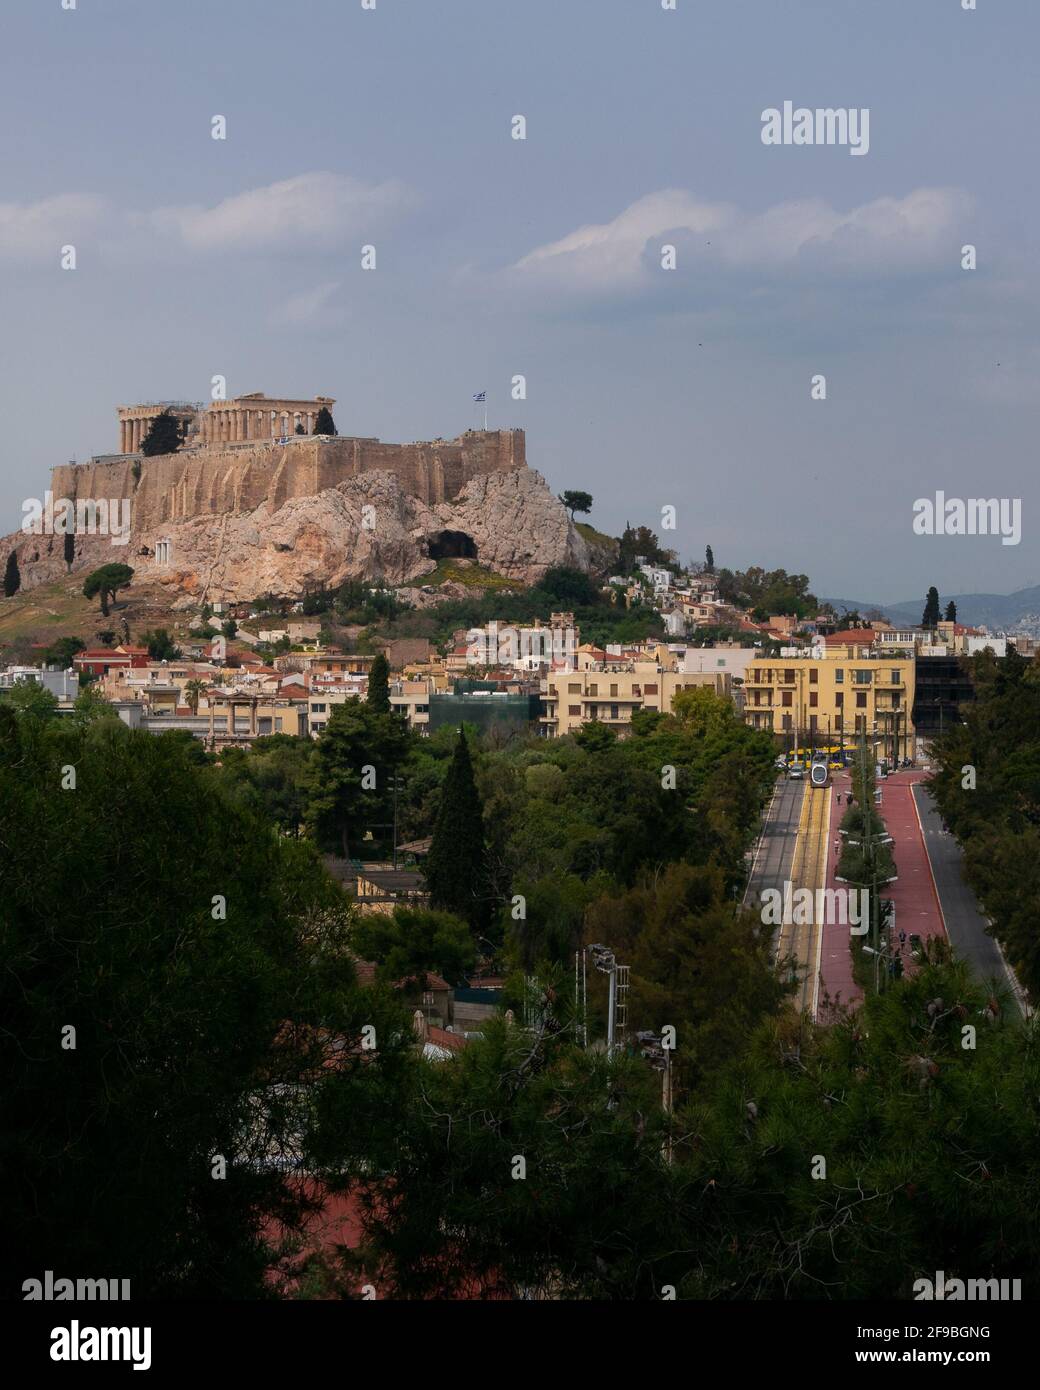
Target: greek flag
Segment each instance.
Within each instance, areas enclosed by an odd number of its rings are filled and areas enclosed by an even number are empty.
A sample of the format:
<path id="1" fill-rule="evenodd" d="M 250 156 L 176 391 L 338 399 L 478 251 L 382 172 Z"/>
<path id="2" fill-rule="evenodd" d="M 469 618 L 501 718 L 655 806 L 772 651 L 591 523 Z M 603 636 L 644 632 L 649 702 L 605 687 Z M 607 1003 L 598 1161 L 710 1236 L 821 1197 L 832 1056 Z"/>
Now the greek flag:
<path id="1" fill-rule="evenodd" d="M 486 392 L 481 391 L 481 393 L 473 395 L 473 400 L 477 403 L 481 403 L 485 402 L 486 396 Z"/>

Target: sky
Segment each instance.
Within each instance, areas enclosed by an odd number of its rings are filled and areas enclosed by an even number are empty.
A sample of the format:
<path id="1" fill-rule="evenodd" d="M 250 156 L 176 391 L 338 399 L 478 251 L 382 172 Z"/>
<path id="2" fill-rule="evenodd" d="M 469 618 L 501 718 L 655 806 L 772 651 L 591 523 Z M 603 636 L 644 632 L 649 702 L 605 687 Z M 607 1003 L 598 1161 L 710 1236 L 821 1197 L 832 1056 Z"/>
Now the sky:
<path id="1" fill-rule="evenodd" d="M 740 568 L 753 564 L 808 574 L 816 594 L 894 602 L 925 593 L 1008 592 L 1037 583 L 1038 220 L 1034 109 L 1040 7 L 1027 0 L 799 0 L 551 0 L 295 0 L 47 0 L 4 0 L 0 93 L 4 178 L 0 193 L 0 409 L 4 425 L 0 534 L 19 527 L 24 499 L 43 496 L 51 466 L 118 448 L 116 406 L 160 399 L 209 400 L 213 376 L 225 376 L 229 395 L 334 396 L 338 431 L 396 441 L 450 437 L 484 422 L 472 394 L 486 390 L 489 427 L 526 429 L 528 460 L 554 488 L 593 494 L 592 524 L 616 535 L 626 522 L 649 524 L 680 556 Z M 914 534 L 914 501 L 935 496 L 1020 500 L 1021 537 Z M 869 146 L 763 143 L 763 111 L 793 106 L 869 112 Z M 362 246 L 375 247 L 376 269 L 362 269 Z M 976 269 L 961 268 L 965 245 L 976 247 Z"/>

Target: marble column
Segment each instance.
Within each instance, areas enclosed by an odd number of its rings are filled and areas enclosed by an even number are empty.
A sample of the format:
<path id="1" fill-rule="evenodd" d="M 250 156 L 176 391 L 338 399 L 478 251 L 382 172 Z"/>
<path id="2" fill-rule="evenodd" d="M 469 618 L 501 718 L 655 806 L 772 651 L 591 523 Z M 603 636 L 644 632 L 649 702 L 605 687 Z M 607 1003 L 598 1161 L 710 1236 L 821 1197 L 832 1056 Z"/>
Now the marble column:
<path id="1" fill-rule="evenodd" d="M 134 418 L 131 422 L 131 452 L 135 453 L 138 452 L 140 443 L 140 419 Z"/>
<path id="2" fill-rule="evenodd" d="M 125 455 L 128 451 L 127 446 L 126 429 L 126 421 L 120 418 L 120 453 Z"/>

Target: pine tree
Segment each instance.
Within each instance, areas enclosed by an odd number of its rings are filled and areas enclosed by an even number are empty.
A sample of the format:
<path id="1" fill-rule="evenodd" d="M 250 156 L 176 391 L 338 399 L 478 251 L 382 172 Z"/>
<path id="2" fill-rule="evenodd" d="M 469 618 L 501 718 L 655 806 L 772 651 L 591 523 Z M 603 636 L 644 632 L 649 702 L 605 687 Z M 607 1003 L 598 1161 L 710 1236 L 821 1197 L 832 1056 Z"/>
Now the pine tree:
<path id="1" fill-rule="evenodd" d="M 945 620 L 948 622 L 956 622 L 957 618 L 957 611 L 955 602 L 951 599 L 947 605 L 945 611 Z"/>
<path id="2" fill-rule="evenodd" d="M 314 435 L 326 435 L 333 436 L 337 435 L 337 430 L 330 412 L 327 407 L 322 406 L 319 411 L 315 421 Z"/>
<path id="3" fill-rule="evenodd" d="M 487 853 L 484 832 L 482 804 L 476 785 L 468 745 L 461 726 L 452 762 L 442 788 L 440 806 L 425 870 L 432 908 L 454 912 L 478 929 L 486 923 L 488 903 L 485 897 Z"/>
<path id="4" fill-rule="evenodd" d="M 367 704 L 380 713 L 389 713 L 391 709 L 389 694 L 389 667 L 385 654 L 381 653 L 376 657 L 369 674 L 367 693 Z"/>
<path id="5" fill-rule="evenodd" d="M 16 552 L 12 550 L 9 554 L 6 565 L 3 588 L 5 597 L 13 597 L 20 588 L 21 581 Z"/>
<path id="6" fill-rule="evenodd" d="M 111 563 L 92 572 L 84 582 L 83 593 L 86 598 L 99 597 L 102 616 L 109 616 L 109 599 L 114 603 L 117 591 L 128 586 L 133 579 L 134 569 L 119 563 Z"/>
<path id="7" fill-rule="evenodd" d="M 922 627 L 934 629 L 940 620 L 940 603 L 938 591 L 934 585 L 927 590 L 926 603 L 922 617 Z"/>
<path id="8" fill-rule="evenodd" d="M 164 411 L 154 419 L 147 435 L 141 445 L 141 453 L 146 456 L 155 456 L 166 455 L 176 452 L 181 443 L 181 433 L 177 422 L 168 411 Z"/>

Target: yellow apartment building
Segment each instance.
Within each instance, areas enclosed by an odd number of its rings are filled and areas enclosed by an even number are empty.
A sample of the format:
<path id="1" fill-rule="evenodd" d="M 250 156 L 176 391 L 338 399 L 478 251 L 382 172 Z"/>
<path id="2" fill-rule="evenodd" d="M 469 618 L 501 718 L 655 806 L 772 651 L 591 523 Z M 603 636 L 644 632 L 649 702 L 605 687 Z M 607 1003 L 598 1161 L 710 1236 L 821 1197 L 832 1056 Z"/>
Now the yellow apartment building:
<path id="1" fill-rule="evenodd" d="M 864 732 L 879 754 L 893 761 L 914 755 L 914 729 L 912 718 L 915 688 L 915 657 L 877 653 L 870 648 L 838 646 L 819 656 L 759 658 L 750 663 L 744 677 L 744 720 L 753 727 L 789 737 L 799 745 L 854 744 Z"/>
<path id="2" fill-rule="evenodd" d="M 707 686 L 720 695 L 731 695 L 731 678 L 728 672 L 688 673 L 662 670 L 656 662 L 644 663 L 636 662 L 631 667 L 590 669 L 550 674 L 542 683 L 543 712 L 538 723 L 544 737 L 563 737 L 576 731 L 584 723 L 598 721 L 616 729 L 623 736 L 628 733 L 632 715 L 636 710 L 647 709 L 670 713 L 674 696 L 681 690 Z"/>

